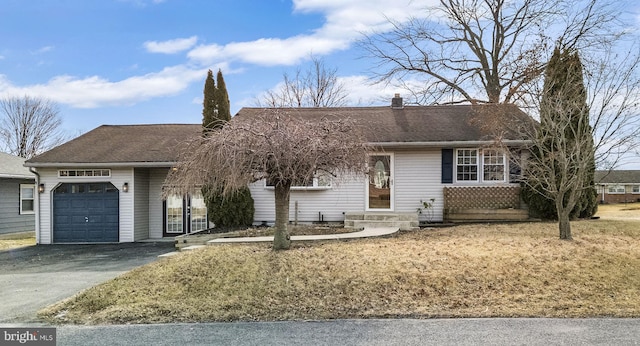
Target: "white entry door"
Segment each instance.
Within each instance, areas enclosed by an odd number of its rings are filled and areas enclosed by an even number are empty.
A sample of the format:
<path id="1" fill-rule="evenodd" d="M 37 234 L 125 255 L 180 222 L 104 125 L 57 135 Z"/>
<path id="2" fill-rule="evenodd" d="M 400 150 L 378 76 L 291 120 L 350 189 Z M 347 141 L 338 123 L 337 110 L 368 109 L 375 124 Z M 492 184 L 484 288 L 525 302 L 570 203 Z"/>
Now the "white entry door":
<path id="1" fill-rule="evenodd" d="M 207 211 L 203 196 L 199 192 L 187 198 L 176 195 L 169 196 L 166 200 L 164 236 L 173 236 L 200 231 L 208 228 Z"/>

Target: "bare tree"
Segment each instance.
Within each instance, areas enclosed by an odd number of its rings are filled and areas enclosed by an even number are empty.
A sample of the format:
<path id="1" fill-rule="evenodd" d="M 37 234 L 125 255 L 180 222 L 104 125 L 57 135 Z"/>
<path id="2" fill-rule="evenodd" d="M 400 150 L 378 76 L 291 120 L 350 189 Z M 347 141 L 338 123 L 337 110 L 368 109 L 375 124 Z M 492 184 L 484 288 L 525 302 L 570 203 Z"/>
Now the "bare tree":
<path id="1" fill-rule="evenodd" d="M 561 49 L 578 49 L 598 43 L 600 48 L 616 36 L 616 13 L 611 5 L 599 0 L 566 1 L 557 0 L 440 0 L 440 5 L 426 9 L 428 15 L 423 19 L 413 18 L 405 23 L 388 20 L 393 28 L 390 32 L 368 34 L 361 42 L 364 49 L 378 61 L 373 74 L 381 81 L 389 82 L 396 81 L 403 85 L 408 85 L 405 80 L 408 76 L 424 79 L 421 89 L 409 91 L 420 104 L 469 102 L 474 103 L 515 103 L 527 95 L 523 86 L 539 79 L 543 72 L 552 46 L 559 45 Z"/>
<path id="2" fill-rule="evenodd" d="M 558 218 L 561 239 L 572 239 L 570 220 L 570 214 L 581 197 L 588 189 L 594 189 L 588 173 L 595 166 L 606 169 L 614 168 L 624 154 L 634 151 L 640 138 L 640 56 L 633 54 L 618 56 L 609 53 L 599 62 L 586 64 L 578 77 L 566 72 L 566 80 L 556 81 L 556 86 L 549 86 L 546 82 L 537 105 L 540 120 L 540 125 L 535 132 L 527 134 L 535 141 L 530 148 L 532 153 L 526 163 L 524 173 L 527 185 L 554 202 Z M 575 98 L 575 87 L 570 84 L 577 77 L 584 80 L 584 98 Z M 589 114 L 584 119 L 575 117 L 576 112 Z M 548 94 L 551 89 L 555 89 L 552 96 Z"/>
<path id="3" fill-rule="evenodd" d="M 262 100 L 256 100 L 259 106 L 263 105 L 273 108 L 298 107 L 336 107 L 345 105 L 348 96 L 342 83 L 338 80 L 336 68 L 332 69 L 327 68 L 323 60 L 312 56 L 311 60 L 312 64 L 309 69 L 303 72 L 298 68 L 293 76 L 286 74 L 283 75 L 283 82 L 279 88 L 267 91 Z"/>
<path id="4" fill-rule="evenodd" d="M 274 186 L 275 197 L 276 229 L 273 246 L 274 250 L 290 248 L 290 239 L 288 231 L 290 192 L 291 186 L 308 182 L 318 175 L 324 175 L 336 178 L 359 172 L 365 174 L 366 154 L 365 142 L 359 131 L 349 119 L 339 119 L 328 114 L 321 119 L 307 120 L 298 117 L 294 111 L 287 112 L 276 109 L 271 109 L 255 115 L 238 115 L 222 128 L 214 130 L 214 135 L 193 140 L 183 152 L 175 169 L 171 171 L 165 182 L 165 195 L 172 193 L 185 194 L 206 185 L 221 189 L 225 195 L 229 195 L 250 183 L 264 179 Z"/>
<path id="5" fill-rule="evenodd" d="M 22 97 L 7 97 L 0 100 L 0 108 L 2 115 L 0 122 L 0 138 L 5 150 L 12 154 L 28 159 L 63 142 L 65 138 L 60 131 L 61 120 L 57 104 L 45 98 L 26 96 Z"/>

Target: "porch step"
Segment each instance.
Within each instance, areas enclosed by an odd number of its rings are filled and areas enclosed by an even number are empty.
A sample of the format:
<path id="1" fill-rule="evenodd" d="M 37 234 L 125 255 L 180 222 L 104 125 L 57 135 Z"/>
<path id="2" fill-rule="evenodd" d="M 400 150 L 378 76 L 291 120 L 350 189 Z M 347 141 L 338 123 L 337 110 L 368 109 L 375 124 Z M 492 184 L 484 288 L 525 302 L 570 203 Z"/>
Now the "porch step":
<path id="1" fill-rule="evenodd" d="M 206 245 L 192 245 L 184 247 L 183 247 L 179 250 L 184 251 L 194 250 L 206 247 Z"/>
<path id="2" fill-rule="evenodd" d="M 344 228 L 362 229 L 366 227 L 370 227 L 374 228 L 379 227 L 396 227 L 403 231 L 419 229 L 419 222 L 417 213 L 399 213 L 365 212 L 351 212 L 345 214 Z"/>

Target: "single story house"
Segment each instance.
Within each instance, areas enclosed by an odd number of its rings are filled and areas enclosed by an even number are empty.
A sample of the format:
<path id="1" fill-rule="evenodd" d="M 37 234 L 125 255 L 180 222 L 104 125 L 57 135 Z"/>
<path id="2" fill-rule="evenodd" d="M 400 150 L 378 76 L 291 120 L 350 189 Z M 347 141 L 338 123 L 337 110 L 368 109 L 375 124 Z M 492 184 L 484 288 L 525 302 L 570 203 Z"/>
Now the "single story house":
<path id="1" fill-rule="evenodd" d="M 35 225 L 34 199 L 36 195 L 35 184 L 35 175 L 28 168 L 24 167 L 25 159 L 23 158 L 4 153 L 0 153 L 0 234 L 19 232 L 23 232 L 34 231 Z"/>
<path id="2" fill-rule="evenodd" d="M 437 222 L 458 217 L 462 211 L 472 210 L 472 214 L 461 218 L 493 218 L 496 210 L 511 211 L 526 219 L 527 212 L 521 210 L 518 184 L 522 147 L 529 142 L 515 131 L 515 123 L 530 123 L 530 118 L 517 107 L 509 105 L 491 105 L 403 106 L 401 98 L 395 97 L 390 107 L 291 108 L 288 112 L 311 119 L 320 119 L 326 115 L 351 118 L 366 128 L 366 137 L 373 150 L 368 158 L 371 171 L 368 177 L 359 177 L 333 185 L 330 179 L 319 177 L 310 185 L 292 187 L 290 220 L 301 222 L 332 221 L 341 222 L 351 217 L 356 219 L 368 216 L 410 214 L 417 220 Z M 202 135 L 201 125 L 142 125 L 102 126 L 26 162 L 37 171 L 42 192 L 36 196 L 37 224 L 37 242 L 43 244 L 73 242 L 132 242 L 144 239 L 154 239 L 194 232 L 208 227 L 206 210 L 201 196 L 175 197 L 163 201 L 161 195 L 164 179 L 176 161 L 183 140 Z M 270 223 L 275 221 L 274 191 L 264 180 L 249 185 L 255 204 L 255 224 Z M 495 123 L 500 124 L 501 146 L 495 146 L 494 136 L 486 129 Z M 265 110 L 260 108 L 243 108 L 234 117 L 250 117 Z M 425 210 L 421 201 L 431 201 L 431 207 Z"/>
<path id="3" fill-rule="evenodd" d="M 617 203 L 640 202 L 640 170 L 606 170 L 602 171 L 595 171 L 594 180 L 601 203 Z"/>

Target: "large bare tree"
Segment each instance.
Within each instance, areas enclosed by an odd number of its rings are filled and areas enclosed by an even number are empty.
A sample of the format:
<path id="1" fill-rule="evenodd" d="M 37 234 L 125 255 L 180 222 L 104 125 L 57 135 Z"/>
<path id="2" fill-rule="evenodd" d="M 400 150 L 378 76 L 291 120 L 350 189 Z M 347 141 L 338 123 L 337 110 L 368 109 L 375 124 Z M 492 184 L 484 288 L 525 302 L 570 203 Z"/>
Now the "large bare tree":
<path id="1" fill-rule="evenodd" d="M 602 169 L 610 169 L 616 166 L 625 154 L 633 152 L 637 148 L 640 137 L 640 56 L 636 53 L 619 56 L 611 53 L 603 55 L 600 61 L 585 62 L 584 70 L 566 66 L 561 67 L 560 73 L 549 70 L 546 75 L 561 75 L 564 79 L 546 82 L 539 95 L 537 109 L 540 119 L 540 125 L 535 132 L 527 135 L 535 141 L 530 148 L 532 153 L 525 165 L 524 174 L 528 185 L 555 203 L 559 223 L 560 239 L 572 239 L 570 220 L 570 214 L 583 194 L 589 189 L 594 189 L 588 173 L 595 165 Z M 575 80 L 584 80 L 584 89 L 576 92 Z M 576 113 L 589 114 L 585 117 L 576 117 Z"/>
<path id="2" fill-rule="evenodd" d="M 540 78 L 553 47 L 559 44 L 561 49 L 580 49 L 586 46 L 603 47 L 617 35 L 617 13 L 611 4 L 601 0 L 440 0 L 438 5 L 425 9 L 426 15 L 405 22 L 389 21 L 392 27 L 390 31 L 367 34 L 362 41 L 363 48 L 378 62 L 373 71 L 379 81 L 396 82 L 407 87 L 414 98 L 411 102 L 422 104 L 467 102 L 474 103 L 515 103 L 527 95 L 525 85 Z M 418 83 L 409 83 L 410 79 L 418 79 Z"/>
<path id="3" fill-rule="evenodd" d="M 65 138 L 60 131 L 61 120 L 57 104 L 45 98 L 27 96 L 19 97 L 14 97 L 0 99 L 0 137 L 5 150 L 14 155 L 26 158 L 30 158 L 63 142 Z"/>
<path id="4" fill-rule="evenodd" d="M 268 109 L 254 116 L 238 115 L 223 127 L 214 131 L 210 137 L 194 139 L 183 152 L 175 169 L 171 171 L 165 182 L 165 194 L 174 193 L 185 194 L 198 189 L 202 184 L 221 189 L 225 195 L 229 195 L 250 183 L 264 179 L 274 186 L 275 198 L 276 230 L 273 246 L 274 250 L 286 249 L 290 248 L 290 238 L 288 233 L 290 190 L 292 186 L 309 182 L 316 176 L 323 175 L 336 179 L 357 173 L 365 173 L 366 153 L 365 143 L 358 128 L 348 119 L 340 119 L 331 116 L 330 111 L 322 119 L 306 120 L 296 115 L 295 109 L 284 110 Z"/>
<path id="5" fill-rule="evenodd" d="M 286 73 L 283 76 L 283 83 L 276 89 L 267 91 L 262 98 L 257 100 L 257 105 L 274 108 L 293 107 L 333 107 L 344 106 L 348 95 L 343 84 L 338 80 L 337 73 L 337 67 L 332 69 L 325 66 L 324 60 L 316 57 L 311 57 L 311 65 L 307 70 L 301 71 L 298 67 L 293 76 Z"/>

